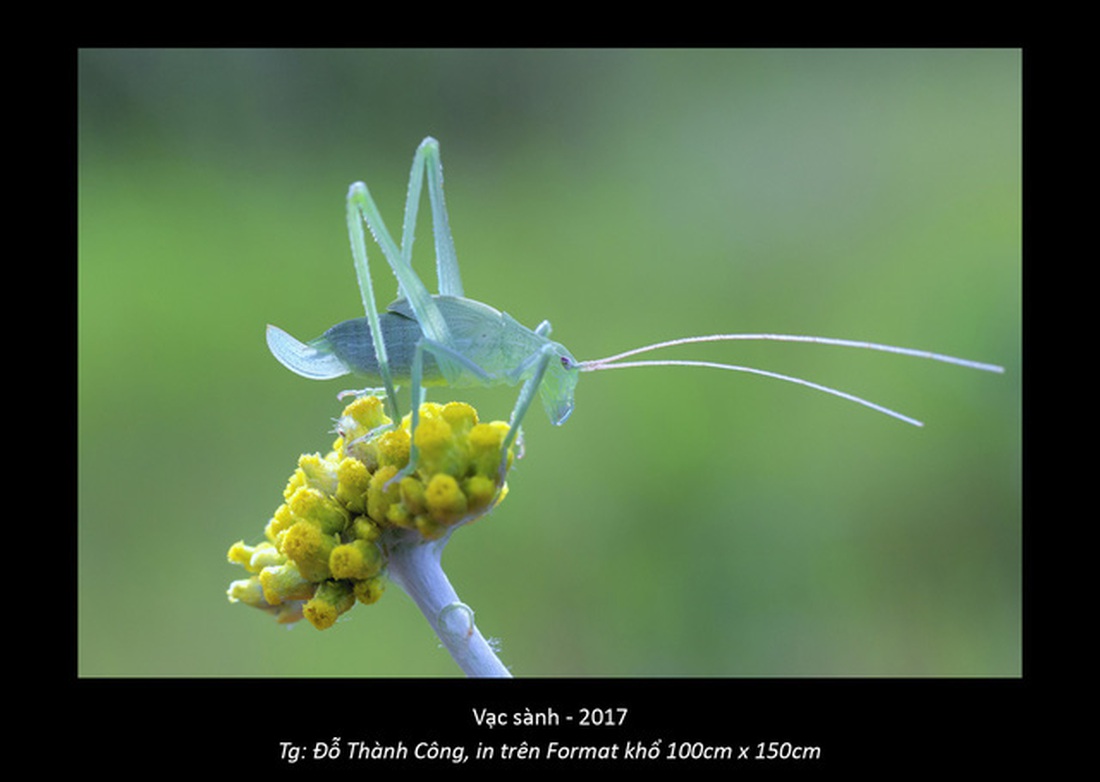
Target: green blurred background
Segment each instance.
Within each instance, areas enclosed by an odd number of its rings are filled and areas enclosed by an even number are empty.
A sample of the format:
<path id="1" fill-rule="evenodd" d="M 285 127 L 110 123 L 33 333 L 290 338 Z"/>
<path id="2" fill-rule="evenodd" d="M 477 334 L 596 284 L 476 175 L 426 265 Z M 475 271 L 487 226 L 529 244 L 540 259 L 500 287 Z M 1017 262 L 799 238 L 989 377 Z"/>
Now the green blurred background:
<path id="1" fill-rule="evenodd" d="M 224 596 L 229 581 L 244 574 L 224 559 L 231 542 L 257 542 L 299 454 L 327 448 L 341 382 L 310 382 L 285 371 L 265 349 L 264 325 L 272 322 L 305 339 L 361 311 L 344 225 L 344 197 L 350 181 L 364 179 L 396 233 L 413 151 L 426 134 L 441 140 L 451 221 L 467 292 L 533 327 L 544 317 L 578 358 L 596 358 L 654 340 L 720 331 L 808 333 L 888 342 L 1003 363 L 1004 377 L 864 351 L 771 343 L 701 346 L 666 355 L 749 364 L 841 387 L 927 421 L 920 430 L 828 396 L 763 378 L 693 369 L 646 369 L 582 376 L 572 419 L 555 429 L 537 407 L 525 424 L 527 455 L 510 476 L 511 495 L 494 514 L 455 534 L 443 560 L 450 578 L 517 675 L 677 676 L 1019 675 L 1021 671 L 1021 58 L 1019 51 L 311 50 L 87 50 L 79 52 L 79 673 L 84 676 L 455 675 L 457 670 L 410 601 L 395 588 L 324 633 L 304 624 L 289 630 Z M 507 418 L 515 389 L 460 393 L 488 418 Z M 422 219 L 416 266 L 434 288 L 429 222 Z M 372 244 L 374 280 L 384 304 L 395 283 Z"/>

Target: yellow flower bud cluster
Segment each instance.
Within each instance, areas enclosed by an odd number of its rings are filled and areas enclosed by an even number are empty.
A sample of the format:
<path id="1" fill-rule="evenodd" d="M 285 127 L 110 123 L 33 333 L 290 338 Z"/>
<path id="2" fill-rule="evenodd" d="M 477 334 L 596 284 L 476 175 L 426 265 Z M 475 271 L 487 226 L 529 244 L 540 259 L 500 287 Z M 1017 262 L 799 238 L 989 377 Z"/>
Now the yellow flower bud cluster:
<path id="1" fill-rule="evenodd" d="M 471 521 L 492 509 L 508 491 L 500 482 L 501 448 L 509 427 L 505 422 L 479 423 L 475 409 L 466 403 L 422 404 L 415 439 L 418 461 L 412 473 L 393 480 L 409 461 L 411 416 L 406 415 L 400 427 L 392 426 L 379 397 L 365 394 L 349 404 L 337 421 L 337 437 L 328 455 L 303 454 L 284 491 L 284 500 L 264 529 L 265 540 L 254 547 L 238 542 L 229 549 L 228 560 L 245 568 L 250 577 L 230 583 L 229 601 L 245 603 L 272 613 L 280 623 L 293 623 L 304 617 L 320 630 L 329 627 L 357 602 L 371 604 L 381 597 L 388 546 L 411 535 L 425 541 L 439 538 L 456 525 Z M 514 453 L 509 449 L 506 466 L 510 468 Z"/>

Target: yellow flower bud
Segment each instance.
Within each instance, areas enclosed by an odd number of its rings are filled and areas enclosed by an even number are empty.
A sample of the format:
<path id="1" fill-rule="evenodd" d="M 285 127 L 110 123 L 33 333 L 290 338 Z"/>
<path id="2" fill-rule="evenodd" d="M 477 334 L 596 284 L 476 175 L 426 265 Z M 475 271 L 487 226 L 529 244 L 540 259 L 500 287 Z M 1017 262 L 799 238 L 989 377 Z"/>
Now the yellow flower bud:
<path id="1" fill-rule="evenodd" d="M 378 600 L 382 595 L 385 589 L 385 583 L 381 577 L 376 577 L 354 582 L 353 590 L 355 595 L 359 602 L 368 605 L 372 604 Z"/>
<path id="2" fill-rule="evenodd" d="M 449 402 L 443 406 L 440 414 L 448 423 L 457 438 L 466 438 L 471 429 L 478 423 L 477 410 L 467 403 L 459 402 Z"/>
<path id="3" fill-rule="evenodd" d="M 281 534 L 285 532 L 295 521 L 287 504 L 283 503 L 276 510 L 273 516 L 269 521 L 265 528 L 265 536 L 270 543 L 277 543 Z"/>
<path id="4" fill-rule="evenodd" d="M 421 416 L 415 435 L 415 443 L 419 451 L 418 472 L 423 475 L 433 475 L 439 473 L 460 474 L 463 454 L 457 446 L 451 427 L 443 417 L 438 415 Z"/>
<path id="5" fill-rule="evenodd" d="M 273 545 L 268 542 L 263 542 L 255 546 L 247 546 L 243 541 L 239 541 L 229 549 L 228 556 L 229 561 L 242 566 L 250 573 L 259 573 L 265 566 L 281 564 L 286 561 L 286 557 Z"/>
<path id="6" fill-rule="evenodd" d="M 369 489 L 371 477 L 366 465 L 357 459 L 345 458 L 340 461 L 337 469 L 338 483 L 335 494 L 337 500 L 353 513 L 365 513 L 367 509 L 367 496 Z"/>
<path id="7" fill-rule="evenodd" d="M 497 493 L 497 487 L 496 482 L 484 475 L 474 475 L 464 481 L 463 488 L 470 510 L 481 510 L 489 507 Z"/>
<path id="8" fill-rule="evenodd" d="M 470 457 L 476 473 L 495 479 L 500 464 L 503 441 L 509 430 L 508 425 L 502 422 L 493 422 L 486 424 L 478 424 L 471 429 L 468 439 L 470 450 Z M 508 465 L 511 466 L 511 453 L 509 453 Z"/>
<path id="9" fill-rule="evenodd" d="M 317 489 L 302 487 L 297 490 L 288 501 L 287 505 L 295 521 L 304 521 L 313 524 L 326 533 L 340 533 L 346 528 L 350 520 L 349 513 L 333 498 L 327 496 Z"/>
<path id="10" fill-rule="evenodd" d="M 403 429 L 385 431 L 376 441 L 378 464 L 383 467 L 388 466 L 393 466 L 399 469 L 404 467 L 408 463 L 410 452 L 410 440 L 408 432 Z"/>
<path id="11" fill-rule="evenodd" d="M 333 549 L 338 546 L 338 536 L 324 533 L 317 525 L 307 521 L 298 521 L 288 530 L 282 540 L 282 549 L 288 558 L 293 560 L 302 576 L 309 580 L 315 582 L 329 577 L 329 558 Z"/>
<path id="12" fill-rule="evenodd" d="M 284 500 L 288 500 L 298 489 L 307 486 L 306 474 L 299 468 L 292 473 L 283 491 Z"/>
<path id="13" fill-rule="evenodd" d="M 383 401 L 380 397 L 372 395 L 365 395 L 357 398 L 344 408 L 343 417 L 350 419 L 356 423 L 357 430 L 354 436 L 361 436 L 391 421 L 385 414 Z"/>
<path id="14" fill-rule="evenodd" d="M 390 504 L 398 501 L 400 496 L 400 485 L 393 485 L 386 489 L 386 483 L 397 474 L 398 468 L 390 465 L 379 468 L 372 476 L 368 490 L 367 507 L 367 515 L 376 522 L 382 524 L 386 521 L 386 515 Z"/>
<path id="15" fill-rule="evenodd" d="M 415 515 L 425 512 L 427 506 L 425 496 L 425 488 L 423 483 L 417 479 L 410 476 L 403 479 L 400 484 L 401 498 L 403 503 L 408 510 L 410 514 Z"/>
<path id="16" fill-rule="evenodd" d="M 351 532 L 355 539 L 363 540 L 369 542 L 375 542 L 380 538 L 382 531 L 380 527 L 368 517 L 364 515 L 356 517 L 351 526 Z"/>
<path id="17" fill-rule="evenodd" d="M 281 565 L 265 567 L 260 573 L 258 577 L 266 602 L 271 605 L 277 605 L 287 601 L 307 599 L 313 595 L 315 584 L 303 577 L 294 563 L 288 562 Z"/>
<path id="18" fill-rule="evenodd" d="M 241 602 L 254 607 L 266 607 L 268 604 L 264 597 L 263 589 L 257 576 L 246 579 L 238 580 L 231 582 L 227 594 L 230 602 Z"/>
<path id="19" fill-rule="evenodd" d="M 300 457 L 298 466 L 304 476 L 306 486 L 319 490 L 322 494 L 331 495 L 336 491 L 337 482 L 336 465 L 315 453 L 313 454 L 305 454 Z"/>
<path id="20" fill-rule="evenodd" d="M 313 597 L 303 606 L 303 615 L 318 629 L 326 629 L 334 624 L 337 618 L 353 606 L 356 598 L 352 587 L 346 582 L 329 580 L 319 584 Z"/>
<path id="21" fill-rule="evenodd" d="M 382 569 L 384 562 L 383 555 L 376 544 L 361 540 L 356 540 L 335 547 L 330 554 L 329 561 L 329 568 L 334 578 L 362 580 L 376 576 Z"/>
<path id="22" fill-rule="evenodd" d="M 455 478 L 445 473 L 433 475 L 424 494 L 430 516 L 436 521 L 442 524 L 453 524 L 466 514 L 468 507 L 467 497 L 461 491 Z"/>

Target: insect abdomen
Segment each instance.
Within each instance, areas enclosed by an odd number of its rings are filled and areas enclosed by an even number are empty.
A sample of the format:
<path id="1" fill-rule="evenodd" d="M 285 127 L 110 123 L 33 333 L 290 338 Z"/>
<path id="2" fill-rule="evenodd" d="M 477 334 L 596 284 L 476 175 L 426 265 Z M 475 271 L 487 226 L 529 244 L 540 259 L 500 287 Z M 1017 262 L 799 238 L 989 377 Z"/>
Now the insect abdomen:
<path id="1" fill-rule="evenodd" d="M 376 378 L 380 377 L 375 349 L 369 324 L 367 318 L 361 317 L 344 321 L 333 326 L 311 344 L 329 351 L 355 372 Z M 380 313 L 380 321 L 387 353 L 387 359 L 393 378 L 398 381 L 407 382 L 411 376 L 411 367 L 415 345 L 421 335 L 419 324 L 414 320 L 389 311 Z M 438 366 L 431 354 L 425 351 L 423 356 L 422 381 L 425 385 L 438 384 L 442 379 Z"/>

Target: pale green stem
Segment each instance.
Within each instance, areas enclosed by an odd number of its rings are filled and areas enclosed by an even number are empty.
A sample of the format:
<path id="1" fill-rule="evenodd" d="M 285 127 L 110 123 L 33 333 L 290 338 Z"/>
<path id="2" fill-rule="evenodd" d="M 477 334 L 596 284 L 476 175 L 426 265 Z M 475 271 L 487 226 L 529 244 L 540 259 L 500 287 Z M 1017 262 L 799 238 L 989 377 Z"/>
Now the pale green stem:
<path id="1" fill-rule="evenodd" d="M 508 677 L 512 675 L 499 659 L 474 622 L 474 610 L 460 601 L 441 566 L 441 557 L 447 538 L 431 542 L 403 541 L 390 549 L 387 570 L 389 577 L 413 599 L 443 644 L 463 671 L 470 677 Z"/>

